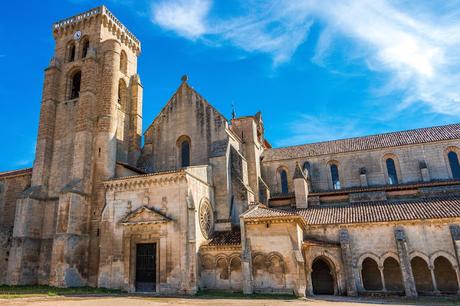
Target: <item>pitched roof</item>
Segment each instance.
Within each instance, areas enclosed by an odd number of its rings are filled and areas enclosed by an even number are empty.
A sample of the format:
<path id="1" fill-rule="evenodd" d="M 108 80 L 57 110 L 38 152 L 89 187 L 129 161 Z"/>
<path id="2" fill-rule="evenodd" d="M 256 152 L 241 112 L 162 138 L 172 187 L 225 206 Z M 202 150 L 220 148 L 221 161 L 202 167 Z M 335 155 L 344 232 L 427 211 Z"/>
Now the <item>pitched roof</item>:
<path id="1" fill-rule="evenodd" d="M 264 150 L 264 161 L 278 160 L 295 158 L 316 156 L 320 155 L 341 153 L 390 147 L 424 143 L 447 140 L 460 139 L 460 123 L 447 125 L 424 128 L 395 132 L 367 136 L 336 140 L 308 144 L 272 149 Z"/>
<path id="2" fill-rule="evenodd" d="M 0 178 L 6 178 L 10 176 L 14 176 L 23 174 L 27 174 L 32 173 L 32 168 L 24 168 L 26 169 L 12 170 L 13 171 L 0 172 Z"/>
<path id="3" fill-rule="evenodd" d="M 302 217 L 307 225 L 348 224 L 416 220 L 451 218 L 460 218 L 460 198 L 447 197 L 449 198 L 430 198 L 394 201 L 381 201 L 357 203 L 342 205 L 328 205 L 303 209 L 295 209 L 283 210 L 264 207 L 259 207 L 249 211 L 245 214 L 245 218 L 266 218 L 298 215 Z"/>
<path id="4" fill-rule="evenodd" d="M 330 207 L 318 207 L 307 209 L 302 209 L 297 212 L 303 216 L 307 224 L 313 225 L 322 224 L 344 224 L 393 221 L 416 220 L 445 218 L 460 217 L 460 199 L 454 198 L 431 198 L 429 199 L 420 199 L 416 200 L 392 202 L 384 201 L 361 203 L 343 206 Z"/>
<path id="5" fill-rule="evenodd" d="M 210 246 L 233 245 L 240 245 L 241 243 L 241 235 L 240 231 L 218 231 L 214 232 L 213 236 L 207 245 Z"/>

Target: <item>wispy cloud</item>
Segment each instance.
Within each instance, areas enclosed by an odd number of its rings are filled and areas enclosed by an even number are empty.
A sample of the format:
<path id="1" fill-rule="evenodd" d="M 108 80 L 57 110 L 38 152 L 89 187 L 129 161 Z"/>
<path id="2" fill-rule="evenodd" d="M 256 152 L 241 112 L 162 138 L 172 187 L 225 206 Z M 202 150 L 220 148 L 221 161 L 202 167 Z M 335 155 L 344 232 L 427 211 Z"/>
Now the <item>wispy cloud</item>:
<path id="1" fill-rule="evenodd" d="M 287 146 L 315 142 L 346 138 L 360 136 L 368 134 L 369 130 L 364 127 L 361 120 L 357 118 L 332 118 L 328 116 L 303 114 L 299 114 L 292 122 L 288 124 L 287 128 L 289 136 L 280 139 L 274 144 L 277 146 Z M 336 123 L 340 121 L 340 125 Z"/>
<path id="2" fill-rule="evenodd" d="M 162 28 L 173 31 L 186 38 L 195 40 L 200 39 L 217 43 L 230 43 L 248 52 L 263 52 L 271 55 L 276 64 L 287 62 L 307 37 L 311 24 L 317 20 L 325 27 L 315 47 L 315 54 L 310 60 L 334 72 L 336 67 L 329 67 L 326 60 L 332 49 L 339 48 L 335 43 L 336 37 L 348 39 L 353 50 L 340 50 L 354 61 L 359 60 L 367 65 L 368 69 L 380 73 L 387 80 L 375 94 L 382 95 L 397 92 L 403 93 L 404 98 L 398 106 L 399 111 L 417 103 L 423 103 L 431 107 L 432 111 L 445 114 L 460 114 L 460 7 L 449 1 L 438 2 L 436 6 L 426 7 L 430 3 L 418 2 L 410 7 L 408 2 L 395 2 L 382 0 L 364 1 L 354 0 L 332 1 L 301 0 L 293 1 L 263 1 L 251 0 L 245 1 L 237 16 L 224 17 L 212 13 L 212 0 L 167 0 L 152 6 L 152 20 Z"/>
<path id="3" fill-rule="evenodd" d="M 167 29 L 175 31 L 180 35 L 190 39 L 195 39 L 206 33 L 207 33 L 208 27 L 206 23 L 206 18 L 208 14 L 211 4 L 210 0 L 174 0 L 172 1 L 166 1 L 158 3 L 152 5 L 152 18 L 154 22 Z"/>

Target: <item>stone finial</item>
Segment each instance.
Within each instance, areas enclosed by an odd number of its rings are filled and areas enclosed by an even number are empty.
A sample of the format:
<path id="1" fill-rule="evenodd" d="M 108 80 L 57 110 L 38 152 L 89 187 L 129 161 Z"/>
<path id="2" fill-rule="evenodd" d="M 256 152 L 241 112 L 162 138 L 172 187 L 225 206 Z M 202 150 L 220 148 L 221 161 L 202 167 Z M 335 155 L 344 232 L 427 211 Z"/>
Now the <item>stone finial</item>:
<path id="1" fill-rule="evenodd" d="M 295 170 L 294 173 L 293 178 L 294 180 L 299 178 L 303 178 L 303 179 L 307 180 L 307 177 L 306 177 L 304 172 L 300 166 L 298 162 L 296 162 Z"/>
<path id="2" fill-rule="evenodd" d="M 60 63 L 58 59 L 54 56 L 53 56 L 50 61 L 49 67 L 53 67 L 60 68 Z"/>
<path id="3" fill-rule="evenodd" d="M 184 83 L 188 81 L 188 79 L 189 79 L 187 74 L 185 74 L 181 77 L 181 81 Z"/>

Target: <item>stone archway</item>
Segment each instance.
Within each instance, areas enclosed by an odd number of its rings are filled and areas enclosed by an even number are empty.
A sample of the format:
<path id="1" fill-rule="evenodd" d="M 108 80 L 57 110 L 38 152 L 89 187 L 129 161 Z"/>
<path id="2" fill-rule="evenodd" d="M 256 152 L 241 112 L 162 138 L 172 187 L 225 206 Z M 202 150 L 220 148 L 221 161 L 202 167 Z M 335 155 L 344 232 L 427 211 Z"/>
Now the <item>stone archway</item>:
<path id="1" fill-rule="evenodd" d="M 383 289 L 380 271 L 377 263 L 373 258 L 368 257 L 363 260 L 361 270 L 361 274 L 363 286 L 365 290 L 375 291 L 379 291 Z"/>
<path id="2" fill-rule="evenodd" d="M 335 292 L 335 281 L 334 276 L 332 271 L 335 270 L 331 266 L 328 261 L 323 258 L 319 257 L 314 260 L 312 264 L 311 274 L 311 278 L 313 290 L 313 294 L 318 295 L 324 294 L 328 294 L 333 295 Z"/>
<path id="3" fill-rule="evenodd" d="M 457 293 L 459 288 L 457 280 L 457 276 L 455 271 L 451 263 L 448 259 L 443 256 L 438 256 L 434 261 L 434 273 L 438 291 L 445 293 Z"/>
<path id="4" fill-rule="evenodd" d="M 391 257 L 387 257 L 384 262 L 383 266 L 383 270 L 385 286 L 386 290 L 391 291 L 403 291 L 404 289 L 402 278 L 401 270 L 400 266 L 398 262 L 395 258 Z"/>
<path id="5" fill-rule="evenodd" d="M 422 258 L 416 255 L 411 261 L 411 265 L 415 282 L 416 289 L 418 293 L 431 292 L 433 291 L 433 285 L 430 271 L 427 262 Z"/>

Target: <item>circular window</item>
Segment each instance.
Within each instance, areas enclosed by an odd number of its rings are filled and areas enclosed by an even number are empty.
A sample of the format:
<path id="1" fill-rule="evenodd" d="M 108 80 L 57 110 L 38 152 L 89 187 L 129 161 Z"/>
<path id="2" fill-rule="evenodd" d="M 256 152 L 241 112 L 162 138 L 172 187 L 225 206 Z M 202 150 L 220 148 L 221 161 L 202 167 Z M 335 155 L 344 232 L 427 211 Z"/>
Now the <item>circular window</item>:
<path id="1" fill-rule="evenodd" d="M 199 216 L 200 228 L 203 235 L 206 239 L 210 239 L 213 230 L 214 220 L 212 208 L 208 200 L 203 200 L 200 205 L 199 212 Z"/>

